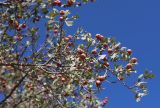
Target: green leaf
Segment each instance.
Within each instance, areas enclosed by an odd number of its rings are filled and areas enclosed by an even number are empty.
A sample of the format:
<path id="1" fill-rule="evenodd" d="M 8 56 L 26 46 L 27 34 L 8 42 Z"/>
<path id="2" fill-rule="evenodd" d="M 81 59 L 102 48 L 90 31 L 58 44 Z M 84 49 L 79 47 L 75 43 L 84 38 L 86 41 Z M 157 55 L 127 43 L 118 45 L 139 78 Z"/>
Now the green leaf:
<path id="1" fill-rule="evenodd" d="M 155 77 L 155 75 L 151 73 L 147 70 L 144 72 L 144 78 L 146 79 L 150 79 Z"/>
<path id="2" fill-rule="evenodd" d="M 75 22 L 67 20 L 65 22 L 67 26 L 73 26 L 73 23 Z"/>
<path id="3" fill-rule="evenodd" d="M 43 14 L 47 14 L 49 11 L 48 12 L 47 8 L 42 8 L 42 12 Z"/>
<path id="4" fill-rule="evenodd" d="M 52 20 L 53 19 L 58 15 L 58 13 L 52 12 L 49 14 L 49 16 Z"/>

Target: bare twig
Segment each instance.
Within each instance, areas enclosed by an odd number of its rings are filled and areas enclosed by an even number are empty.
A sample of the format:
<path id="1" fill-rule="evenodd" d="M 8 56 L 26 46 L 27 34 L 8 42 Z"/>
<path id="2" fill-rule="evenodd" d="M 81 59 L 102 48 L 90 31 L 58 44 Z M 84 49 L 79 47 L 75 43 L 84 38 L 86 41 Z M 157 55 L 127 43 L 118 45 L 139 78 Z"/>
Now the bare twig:
<path id="1" fill-rule="evenodd" d="M 0 103 L 0 105 L 4 103 L 8 98 L 10 98 L 13 93 L 17 88 L 17 86 L 18 88 L 20 84 L 21 84 L 28 74 L 27 72 L 19 81 L 12 89 L 10 93 L 4 98 L 6 99 L 3 99 Z"/>

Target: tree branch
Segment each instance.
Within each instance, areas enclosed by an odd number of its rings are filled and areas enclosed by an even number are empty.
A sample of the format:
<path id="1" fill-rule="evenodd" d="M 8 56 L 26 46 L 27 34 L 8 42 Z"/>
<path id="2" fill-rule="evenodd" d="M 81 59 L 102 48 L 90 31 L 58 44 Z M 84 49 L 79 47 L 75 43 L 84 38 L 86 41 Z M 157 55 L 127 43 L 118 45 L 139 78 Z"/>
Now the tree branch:
<path id="1" fill-rule="evenodd" d="M 19 81 L 13 88 L 9 94 L 5 97 L 5 99 L 0 102 L 0 105 L 4 103 L 10 96 L 11 98 L 11 96 L 18 86 L 21 84 L 28 74 L 27 72 Z"/>

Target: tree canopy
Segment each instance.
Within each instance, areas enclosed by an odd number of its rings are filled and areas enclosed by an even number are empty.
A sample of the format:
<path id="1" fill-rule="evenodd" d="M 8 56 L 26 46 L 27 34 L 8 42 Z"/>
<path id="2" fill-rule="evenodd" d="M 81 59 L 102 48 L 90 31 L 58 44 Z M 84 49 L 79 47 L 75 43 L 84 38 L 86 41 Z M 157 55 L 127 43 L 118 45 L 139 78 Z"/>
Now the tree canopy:
<path id="1" fill-rule="evenodd" d="M 67 31 L 70 26 L 74 26 L 74 21 L 78 20 L 79 16 L 71 14 L 70 8 L 79 8 L 84 5 L 88 5 L 95 0 L 2 0 L 0 3 L 0 73 L 0 92 L 3 96 L 0 102 L 0 107 L 9 108 L 7 107 L 20 108 L 86 108 L 100 108 L 105 106 L 108 101 L 108 97 L 101 99 L 98 98 L 98 93 L 105 89 L 105 85 L 109 84 L 120 83 L 129 90 L 134 93 L 136 101 L 140 101 L 140 98 L 148 94 L 146 80 L 154 77 L 154 75 L 148 70 L 138 76 L 134 83 L 130 84 L 128 81 L 132 75 L 136 73 L 135 65 L 137 65 L 137 58 L 132 57 L 132 50 L 126 47 L 123 47 L 120 42 L 116 41 L 114 38 L 99 34 L 92 34 L 81 27 L 77 28 L 74 34 L 71 34 Z"/>

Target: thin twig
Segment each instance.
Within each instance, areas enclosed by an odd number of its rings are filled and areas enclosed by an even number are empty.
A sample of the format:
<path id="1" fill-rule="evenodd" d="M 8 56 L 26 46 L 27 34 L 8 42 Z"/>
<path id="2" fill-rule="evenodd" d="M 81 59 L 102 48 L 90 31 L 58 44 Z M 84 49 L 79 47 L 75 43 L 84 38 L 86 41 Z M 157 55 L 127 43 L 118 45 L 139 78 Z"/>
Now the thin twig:
<path id="1" fill-rule="evenodd" d="M 8 98 L 10 98 L 13 93 L 17 88 L 17 86 L 18 88 L 20 84 L 21 84 L 28 74 L 27 72 L 19 81 L 13 88 L 9 94 L 4 98 L 6 99 L 3 99 L 0 103 L 0 105 L 4 103 Z"/>

